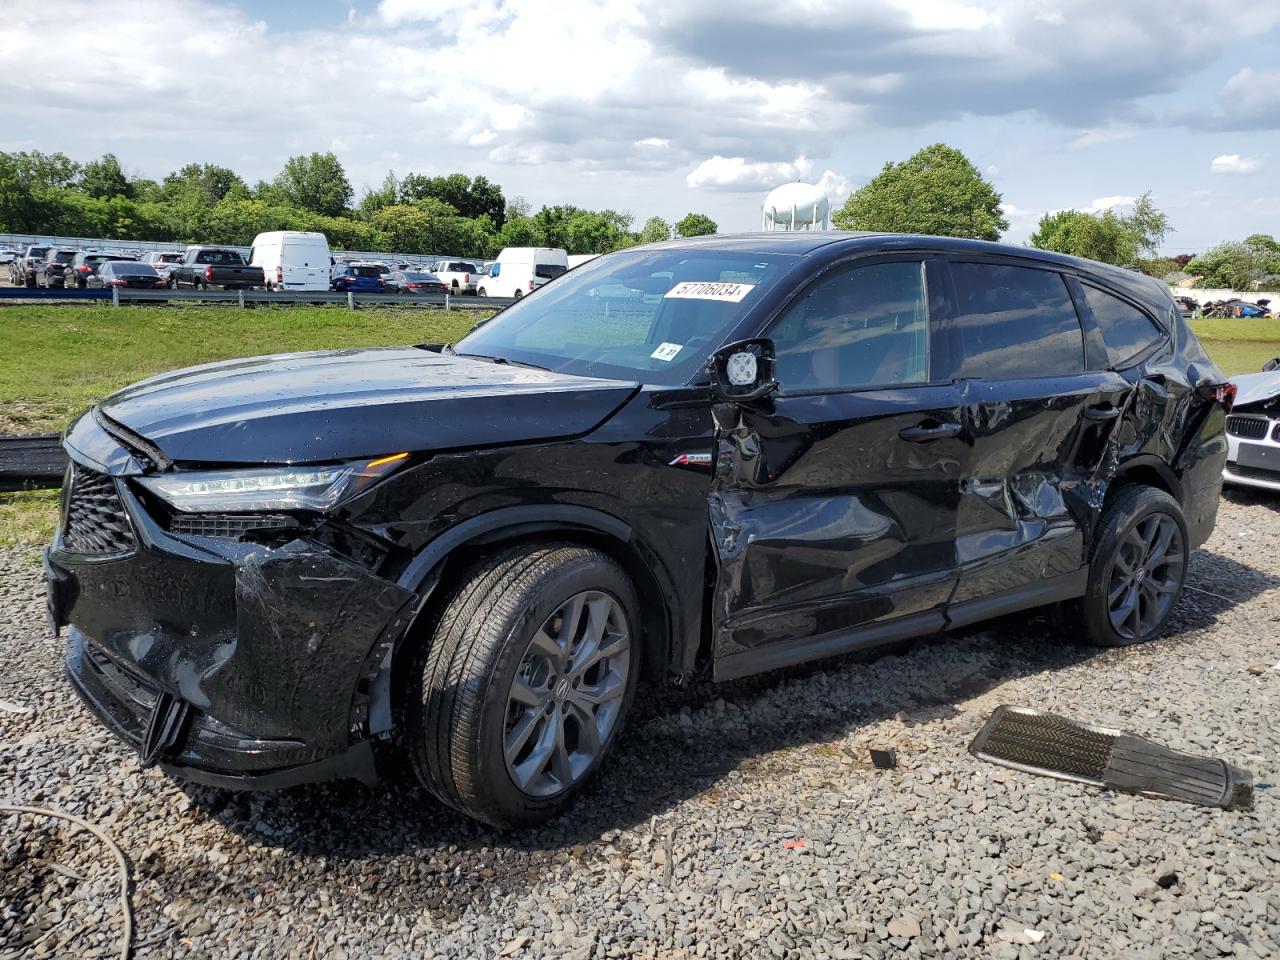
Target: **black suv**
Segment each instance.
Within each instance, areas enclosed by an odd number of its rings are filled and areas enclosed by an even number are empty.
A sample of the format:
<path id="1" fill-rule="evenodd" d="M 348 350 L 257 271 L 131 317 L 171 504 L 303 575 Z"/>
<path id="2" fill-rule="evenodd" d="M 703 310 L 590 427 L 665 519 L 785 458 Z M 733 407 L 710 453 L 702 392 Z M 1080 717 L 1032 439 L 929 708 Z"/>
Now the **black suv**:
<path id="1" fill-rule="evenodd" d="M 69 267 L 76 259 L 77 253 L 76 248 L 62 248 L 54 247 L 48 249 L 36 268 L 35 275 L 35 286 L 49 289 L 66 287 L 66 273 Z"/>
<path id="2" fill-rule="evenodd" d="M 337 776 L 375 777 L 375 744 L 403 745 L 423 783 L 444 802 L 493 825 L 527 825 L 559 812 L 615 743 L 639 680 L 742 676 L 1054 603 L 1073 634 L 1106 646 L 1148 641 L 1162 629 L 1182 591 L 1189 554 L 1213 529 L 1226 450 L 1223 415 L 1233 392 L 1187 328 L 1164 285 L 1138 274 L 1024 248 L 924 237 L 813 232 L 685 239 L 606 255 L 561 276 L 449 346 L 361 349 L 238 360 L 155 377 L 104 400 L 70 427 L 63 519 L 46 559 L 52 623 L 68 625 L 67 672 L 86 704 L 148 762 L 203 783 L 266 788 Z"/>

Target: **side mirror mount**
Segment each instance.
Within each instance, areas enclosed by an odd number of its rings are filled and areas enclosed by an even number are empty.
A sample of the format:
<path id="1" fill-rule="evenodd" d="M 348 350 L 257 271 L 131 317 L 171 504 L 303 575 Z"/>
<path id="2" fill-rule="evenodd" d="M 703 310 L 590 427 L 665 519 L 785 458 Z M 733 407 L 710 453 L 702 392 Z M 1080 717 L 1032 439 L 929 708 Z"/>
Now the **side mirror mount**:
<path id="1" fill-rule="evenodd" d="M 775 377 L 775 350 L 773 342 L 767 339 L 750 339 L 729 344 L 714 353 L 708 362 L 707 368 L 712 387 L 713 397 L 719 402 L 742 403 L 760 399 L 774 392 L 779 385 Z"/>

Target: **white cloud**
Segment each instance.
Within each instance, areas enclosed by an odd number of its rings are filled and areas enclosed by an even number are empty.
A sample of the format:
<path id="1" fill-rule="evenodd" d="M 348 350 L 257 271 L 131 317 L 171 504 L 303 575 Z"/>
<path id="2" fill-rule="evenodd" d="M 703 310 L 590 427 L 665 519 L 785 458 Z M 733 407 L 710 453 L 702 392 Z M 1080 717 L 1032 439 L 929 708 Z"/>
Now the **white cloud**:
<path id="1" fill-rule="evenodd" d="M 1099 128 L 1083 130 L 1069 143 L 1070 148 L 1078 150 L 1105 144 L 1127 140 L 1138 136 L 1139 132 L 1136 128 L 1125 127 L 1123 128 Z"/>
<path id="2" fill-rule="evenodd" d="M 1100 213 L 1122 207 L 1133 206 L 1137 201 L 1138 197 L 1130 195 L 1114 195 L 1094 199 L 1089 205 L 1083 208 L 1086 213 Z"/>
<path id="3" fill-rule="evenodd" d="M 703 161 L 686 176 L 686 183 L 690 188 L 735 191 L 753 191 L 770 189 L 786 182 L 800 179 L 806 175 L 812 167 L 812 162 L 803 156 L 792 162 L 750 162 L 742 157 L 725 157 L 716 155 Z"/>
<path id="4" fill-rule="evenodd" d="M 1262 168 L 1263 162 L 1261 158 L 1244 156 L 1237 154 L 1225 154 L 1216 157 L 1211 161 L 1210 169 L 1213 174 L 1250 174 L 1256 172 Z"/>
<path id="5" fill-rule="evenodd" d="M 668 149 L 672 145 L 669 139 L 657 137 L 647 137 L 633 142 L 635 146 L 643 148 Z"/>
<path id="6" fill-rule="evenodd" d="M 831 203 L 831 209 L 834 210 L 841 206 L 852 190 L 852 184 L 847 178 L 830 170 L 824 170 L 816 184 L 828 198 Z"/>
<path id="7" fill-rule="evenodd" d="M 988 176 L 996 176 L 1000 174 L 1000 167 L 995 164 L 990 164 L 984 169 Z"/>

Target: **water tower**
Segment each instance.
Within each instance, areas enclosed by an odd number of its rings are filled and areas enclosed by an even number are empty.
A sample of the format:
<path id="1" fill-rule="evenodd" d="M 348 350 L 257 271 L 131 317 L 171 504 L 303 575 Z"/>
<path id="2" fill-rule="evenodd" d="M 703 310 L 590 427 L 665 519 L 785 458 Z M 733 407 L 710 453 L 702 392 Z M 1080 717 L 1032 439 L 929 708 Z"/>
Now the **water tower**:
<path id="1" fill-rule="evenodd" d="M 764 202 L 762 210 L 762 231 L 824 230 L 829 228 L 829 201 L 821 189 L 813 184 L 798 181 L 781 185 L 770 192 Z"/>

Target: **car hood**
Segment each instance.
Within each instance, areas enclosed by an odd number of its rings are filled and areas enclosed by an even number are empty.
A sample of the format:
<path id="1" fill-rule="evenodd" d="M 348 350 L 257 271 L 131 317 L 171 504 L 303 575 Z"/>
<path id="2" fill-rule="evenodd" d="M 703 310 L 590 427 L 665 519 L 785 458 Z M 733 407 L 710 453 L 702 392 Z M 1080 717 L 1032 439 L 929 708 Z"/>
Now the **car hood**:
<path id="1" fill-rule="evenodd" d="M 1237 408 L 1268 400 L 1280 394 L 1280 371 L 1272 371 L 1242 375 L 1231 378 L 1238 390 L 1233 406 Z"/>
<path id="2" fill-rule="evenodd" d="M 99 412 L 154 444 L 171 460 L 210 463 L 267 463 L 332 461 L 401 452 L 473 447 L 582 435 L 605 421 L 639 386 L 625 381 L 591 379 L 406 347 L 299 353 L 242 359 L 194 367 L 150 378 L 104 399 Z"/>

